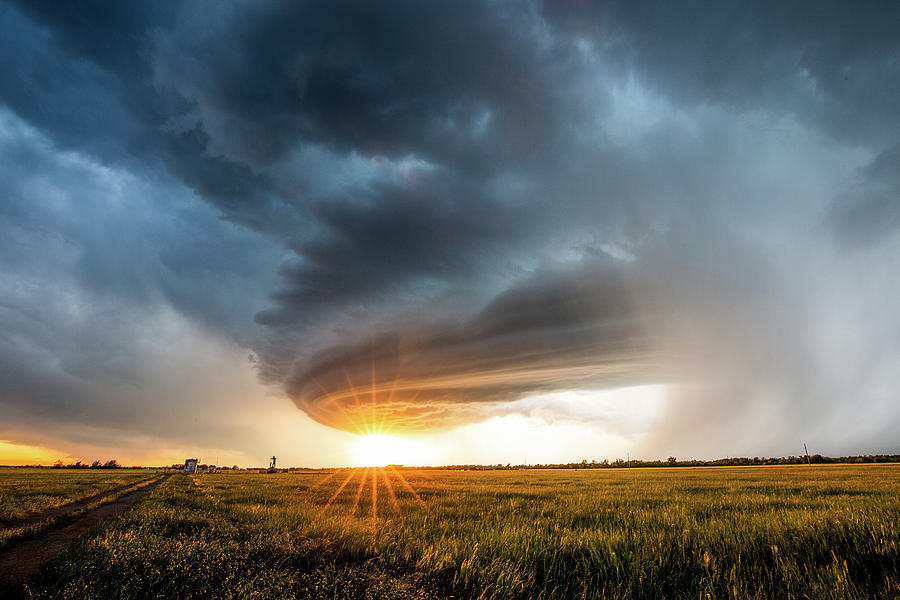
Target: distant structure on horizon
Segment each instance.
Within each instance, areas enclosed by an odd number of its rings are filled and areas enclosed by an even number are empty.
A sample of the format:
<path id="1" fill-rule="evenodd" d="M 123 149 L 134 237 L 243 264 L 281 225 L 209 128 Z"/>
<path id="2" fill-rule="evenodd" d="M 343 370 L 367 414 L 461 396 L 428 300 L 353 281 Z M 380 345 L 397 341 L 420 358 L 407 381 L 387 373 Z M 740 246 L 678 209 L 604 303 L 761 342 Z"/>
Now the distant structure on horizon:
<path id="1" fill-rule="evenodd" d="M 197 464 L 199 459 L 195 458 L 187 458 L 185 462 L 183 473 L 188 474 L 193 474 L 196 472 Z"/>

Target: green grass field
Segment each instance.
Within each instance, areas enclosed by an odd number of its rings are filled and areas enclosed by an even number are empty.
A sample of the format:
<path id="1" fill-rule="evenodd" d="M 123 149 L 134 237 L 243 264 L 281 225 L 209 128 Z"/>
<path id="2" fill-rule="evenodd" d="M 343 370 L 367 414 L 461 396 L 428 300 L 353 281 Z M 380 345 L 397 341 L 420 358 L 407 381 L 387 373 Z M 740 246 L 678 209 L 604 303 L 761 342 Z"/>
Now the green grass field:
<path id="1" fill-rule="evenodd" d="M 69 547 L 28 585 L 33 598 L 476 598 L 507 599 L 574 598 L 899 598 L 900 590 L 900 465 L 511 471 L 402 471 L 402 476 L 389 470 L 337 471 L 331 474 L 227 474 L 174 476 L 124 514 Z"/>
<path id="2" fill-rule="evenodd" d="M 23 518 L 106 490 L 150 477 L 152 472 L 144 470 L 102 469 L 78 469 L 16 468 L 14 469 L 0 469 L 0 522 Z"/>

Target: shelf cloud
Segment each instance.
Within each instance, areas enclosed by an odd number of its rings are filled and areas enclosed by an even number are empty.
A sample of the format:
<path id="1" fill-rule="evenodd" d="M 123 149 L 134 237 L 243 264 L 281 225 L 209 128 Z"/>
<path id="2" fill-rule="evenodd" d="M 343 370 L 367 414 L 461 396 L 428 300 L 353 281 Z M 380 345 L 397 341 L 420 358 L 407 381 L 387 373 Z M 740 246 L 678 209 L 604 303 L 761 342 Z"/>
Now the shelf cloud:
<path id="1" fill-rule="evenodd" d="M 464 423 L 484 415 L 481 404 L 495 405 L 519 399 L 525 395 L 577 387 L 614 387 L 644 383 L 662 377 L 660 357 L 651 337 L 631 303 L 621 274 L 610 268 L 592 268 L 564 274 L 548 274 L 501 293 L 468 323 L 418 332 L 414 335 L 389 334 L 362 341 L 359 345 L 331 348 L 315 357 L 289 376 L 287 390 L 300 408 L 322 423 L 361 431 L 376 430 L 401 431 L 439 428 Z"/>

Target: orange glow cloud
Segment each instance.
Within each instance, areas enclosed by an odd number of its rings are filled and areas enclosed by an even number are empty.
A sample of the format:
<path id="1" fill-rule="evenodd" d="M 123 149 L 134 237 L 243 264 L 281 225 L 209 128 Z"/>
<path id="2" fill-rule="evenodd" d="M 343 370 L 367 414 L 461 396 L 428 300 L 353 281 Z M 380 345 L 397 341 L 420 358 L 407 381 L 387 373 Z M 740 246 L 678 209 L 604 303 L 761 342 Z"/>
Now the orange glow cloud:
<path id="1" fill-rule="evenodd" d="M 44 447 L 19 444 L 4 440 L 0 440 L 0 465 L 20 466 L 27 465 L 50 465 L 61 459 L 65 463 L 73 462 L 77 459 L 64 452 Z"/>
<path id="2" fill-rule="evenodd" d="M 567 389 L 608 388 L 655 382 L 665 362 L 645 321 L 632 301 L 630 291 L 619 271 L 612 268 L 594 267 L 534 281 L 500 295 L 470 323 L 456 327 L 436 327 L 417 336 L 382 335 L 353 346 L 332 348 L 295 372 L 288 382 L 287 391 L 299 408 L 321 423 L 363 435 L 386 432 L 408 432 L 451 427 L 484 420 L 490 407 L 529 395 Z"/>

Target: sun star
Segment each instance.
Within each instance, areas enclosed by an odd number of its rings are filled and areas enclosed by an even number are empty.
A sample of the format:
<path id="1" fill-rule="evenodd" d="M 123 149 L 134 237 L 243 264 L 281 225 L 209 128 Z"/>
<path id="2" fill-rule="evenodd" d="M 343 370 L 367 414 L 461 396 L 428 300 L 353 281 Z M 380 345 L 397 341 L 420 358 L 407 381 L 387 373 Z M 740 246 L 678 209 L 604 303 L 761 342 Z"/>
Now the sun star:
<path id="1" fill-rule="evenodd" d="M 435 454 L 435 449 L 427 442 L 408 439 L 380 433 L 376 433 L 359 437 L 353 447 L 353 454 L 355 466 L 385 466 L 389 464 L 424 465 L 432 460 Z"/>

